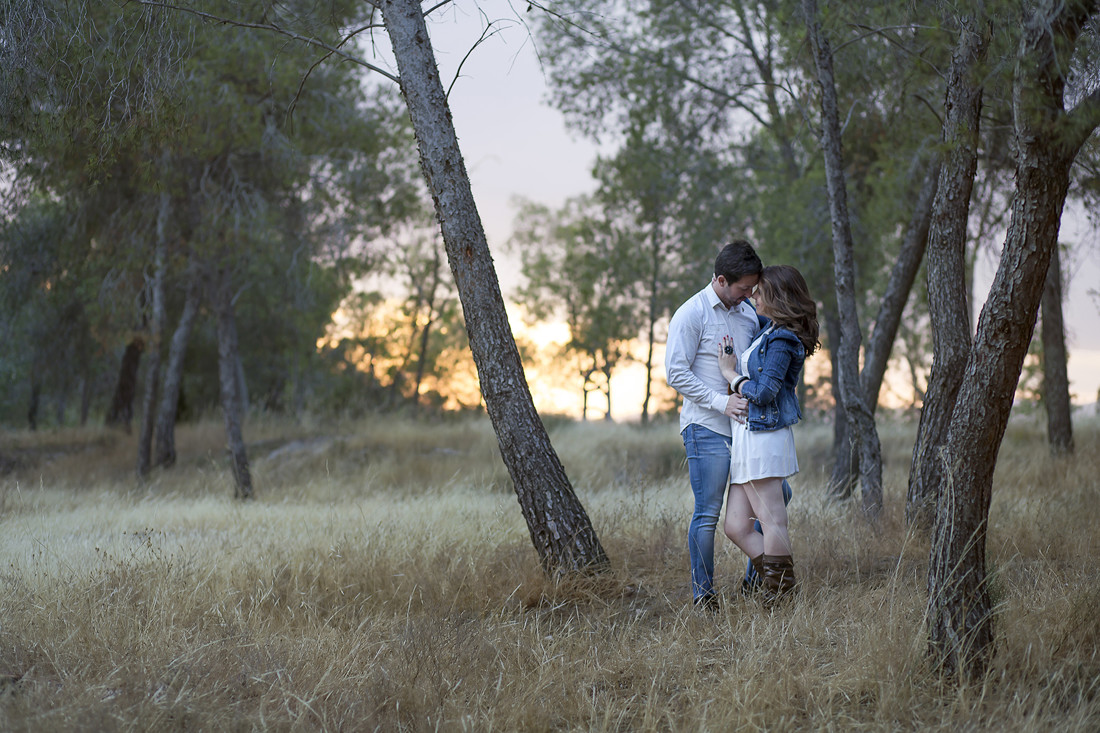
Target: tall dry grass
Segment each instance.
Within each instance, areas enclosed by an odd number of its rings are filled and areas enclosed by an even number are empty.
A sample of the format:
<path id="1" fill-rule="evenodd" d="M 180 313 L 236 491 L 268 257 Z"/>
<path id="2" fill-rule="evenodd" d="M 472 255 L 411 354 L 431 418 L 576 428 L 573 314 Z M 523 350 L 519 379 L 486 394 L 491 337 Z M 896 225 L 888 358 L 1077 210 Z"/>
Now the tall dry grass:
<path id="1" fill-rule="evenodd" d="M 831 503 L 822 492 L 831 433 L 823 426 L 803 425 L 797 434 L 803 471 L 795 480 L 790 523 L 803 589 L 794 604 L 768 613 L 735 592 L 744 561 L 727 542 L 718 551 L 718 580 L 727 591 L 720 614 L 703 616 L 688 609 L 686 528 L 691 502 L 675 426 L 560 425 L 553 440 L 615 566 L 605 576 L 554 583 L 542 575 L 487 422 L 429 423 L 379 418 L 372 421 L 294 426 L 259 421 L 247 426 L 259 499 L 235 503 L 217 423 L 181 428 L 179 465 L 140 486 L 132 479 L 133 440 L 102 431 L 0 436 L 9 471 L 0 480 L 0 729 L 7 730 L 890 730 L 1100 730 L 1100 589 L 1096 568 L 1100 430 L 1095 421 L 1077 424 L 1078 455 L 1059 462 L 1048 457 L 1040 428 L 1012 425 L 998 465 L 988 548 L 997 613 L 998 649 L 986 680 L 960 689 L 942 685 L 926 667 L 923 622 L 927 541 L 906 531 L 902 508 L 913 426 L 883 425 L 888 507 L 878 527 L 866 526 L 853 506 Z"/>

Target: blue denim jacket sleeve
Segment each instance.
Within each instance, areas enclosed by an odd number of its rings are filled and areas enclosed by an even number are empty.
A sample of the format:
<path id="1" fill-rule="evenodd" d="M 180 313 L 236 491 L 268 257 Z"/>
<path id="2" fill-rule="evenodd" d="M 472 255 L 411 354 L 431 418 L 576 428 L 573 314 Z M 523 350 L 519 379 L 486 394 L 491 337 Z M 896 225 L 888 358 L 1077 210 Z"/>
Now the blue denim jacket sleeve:
<path id="1" fill-rule="evenodd" d="M 802 415 L 795 391 L 805 358 L 804 347 L 793 333 L 781 328 L 766 335 L 763 341 L 750 357 L 745 374 L 749 379 L 741 385 L 740 392 L 749 401 L 748 412 L 748 423 L 750 430 L 775 430 L 798 422 Z"/>

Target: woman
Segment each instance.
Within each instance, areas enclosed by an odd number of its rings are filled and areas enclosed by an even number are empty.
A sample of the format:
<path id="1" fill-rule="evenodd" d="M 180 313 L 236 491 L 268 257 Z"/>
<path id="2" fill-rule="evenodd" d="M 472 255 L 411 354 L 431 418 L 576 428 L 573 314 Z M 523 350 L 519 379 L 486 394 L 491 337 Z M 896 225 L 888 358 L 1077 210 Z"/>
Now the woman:
<path id="1" fill-rule="evenodd" d="M 730 383 L 731 392 L 748 399 L 748 414 L 744 423 L 734 422 L 731 451 L 731 469 L 724 532 L 749 558 L 762 579 L 766 602 L 773 602 L 793 592 L 796 584 L 782 486 L 784 479 L 798 472 L 792 427 L 801 417 L 796 390 L 806 357 L 813 354 L 819 345 L 816 305 L 810 297 L 804 278 L 795 267 L 782 265 L 763 268 L 754 297 L 762 331 L 738 360 L 730 341 L 724 339 L 718 361 L 723 375 Z M 759 520 L 764 535 L 754 532 L 754 520 Z"/>

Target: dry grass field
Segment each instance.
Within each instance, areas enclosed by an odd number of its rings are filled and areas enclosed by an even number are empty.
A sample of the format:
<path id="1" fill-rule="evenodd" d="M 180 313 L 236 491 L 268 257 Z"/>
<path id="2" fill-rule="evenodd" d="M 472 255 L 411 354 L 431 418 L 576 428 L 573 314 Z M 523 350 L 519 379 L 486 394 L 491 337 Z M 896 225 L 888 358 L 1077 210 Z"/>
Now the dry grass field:
<path id="1" fill-rule="evenodd" d="M 676 427 L 555 423 L 550 435 L 614 565 L 605 576 L 554 583 L 542 575 L 487 421 L 429 423 L 385 417 L 354 423 L 285 424 L 254 421 L 246 425 L 258 496 L 252 503 L 234 502 L 218 422 L 180 428 L 180 465 L 139 486 L 133 477 L 134 439 L 104 430 L 0 436 L 0 730 L 666 731 L 789 730 L 1100 731 L 1100 428 L 1095 419 L 1076 423 L 1077 457 L 1057 462 L 1048 456 L 1041 428 L 1024 421 L 1009 427 L 994 488 L 989 547 L 999 644 L 991 671 L 979 685 L 945 686 L 926 668 L 923 622 L 927 541 L 906 531 L 902 505 L 914 426 L 883 425 L 888 507 L 879 527 L 866 526 L 853 505 L 829 502 L 822 491 L 829 429 L 811 424 L 797 428 L 802 472 L 795 480 L 790 522 L 803 591 L 793 604 L 768 612 L 735 592 L 743 563 L 728 541 L 719 543 L 718 578 L 726 592 L 721 613 L 707 616 L 688 609 L 686 530 L 691 503 Z"/>

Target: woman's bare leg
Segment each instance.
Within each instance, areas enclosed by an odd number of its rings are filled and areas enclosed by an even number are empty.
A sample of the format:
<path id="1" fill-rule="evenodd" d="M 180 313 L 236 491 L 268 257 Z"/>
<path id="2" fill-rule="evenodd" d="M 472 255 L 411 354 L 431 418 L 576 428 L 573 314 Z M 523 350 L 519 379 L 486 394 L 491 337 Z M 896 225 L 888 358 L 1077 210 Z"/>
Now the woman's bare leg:
<path id="1" fill-rule="evenodd" d="M 773 477 L 753 481 L 744 485 L 744 492 L 754 514 L 761 523 L 763 531 L 762 551 L 769 555 L 792 555 L 788 529 L 788 515 L 782 492 L 782 478 Z"/>
<path id="2" fill-rule="evenodd" d="M 726 512 L 723 529 L 727 537 L 750 558 L 758 557 L 766 551 L 763 537 L 754 530 L 754 522 L 756 518 L 744 485 L 731 484 L 727 493 Z"/>

